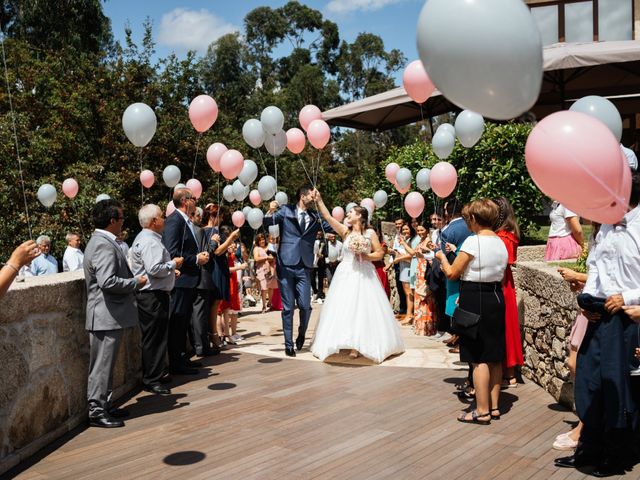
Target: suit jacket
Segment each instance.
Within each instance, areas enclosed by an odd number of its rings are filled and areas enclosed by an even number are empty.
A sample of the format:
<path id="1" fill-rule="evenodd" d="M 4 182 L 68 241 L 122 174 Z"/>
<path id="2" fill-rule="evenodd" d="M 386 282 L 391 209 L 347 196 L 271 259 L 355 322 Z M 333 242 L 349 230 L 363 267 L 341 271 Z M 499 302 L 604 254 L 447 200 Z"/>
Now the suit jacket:
<path id="1" fill-rule="evenodd" d="M 333 232 L 328 223 L 320 219 L 318 212 L 314 210 L 307 210 L 308 217 L 306 228 L 303 233 L 296 215 L 296 205 L 284 205 L 270 217 L 265 216 L 263 221 L 265 228 L 275 224 L 279 225 L 280 233 L 280 245 L 278 255 L 278 264 L 286 266 L 295 266 L 302 262 L 306 268 L 313 268 L 313 262 L 314 256 L 313 251 L 317 233 L 322 227 L 325 231 Z"/>
<path id="2" fill-rule="evenodd" d="M 135 326 L 138 322 L 138 313 L 134 293 L 137 287 L 137 282 L 132 273 L 122 251 L 116 242 L 101 232 L 94 232 L 85 250 L 83 264 L 87 294 L 86 321 L 86 329 L 91 331 L 115 330 Z"/>
<path id="3" fill-rule="evenodd" d="M 464 219 L 460 218 L 459 220 L 457 219 L 451 223 L 441 233 L 441 241 L 442 239 L 441 247 L 443 252 L 446 252 L 445 247 L 446 243 L 450 243 L 456 245 L 459 249 L 466 238 L 473 234 L 469 229 Z M 451 264 L 455 259 L 457 253 L 450 252 L 446 254 Z"/>
<path id="4" fill-rule="evenodd" d="M 207 251 L 210 256 L 210 261 L 208 262 L 200 268 L 200 275 L 197 287 L 199 289 L 208 290 L 212 290 L 214 286 L 212 278 L 213 259 L 214 253 L 217 247 L 217 243 L 211 242 L 209 238 L 212 235 L 205 235 L 205 230 L 198 226 L 194 226 L 199 247 L 199 251 Z"/>
<path id="5" fill-rule="evenodd" d="M 171 258 L 180 257 L 184 257 L 183 266 L 179 269 L 181 274 L 176 280 L 175 288 L 196 288 L 200 279 L 200 272 L 201 268 L 197 264 L 197 255 L 200 251 L 199 244 L 181 214 L 176 210 L 166 219 L 165 226 L 162 237 L 163 242 L 170 254 Z"/>

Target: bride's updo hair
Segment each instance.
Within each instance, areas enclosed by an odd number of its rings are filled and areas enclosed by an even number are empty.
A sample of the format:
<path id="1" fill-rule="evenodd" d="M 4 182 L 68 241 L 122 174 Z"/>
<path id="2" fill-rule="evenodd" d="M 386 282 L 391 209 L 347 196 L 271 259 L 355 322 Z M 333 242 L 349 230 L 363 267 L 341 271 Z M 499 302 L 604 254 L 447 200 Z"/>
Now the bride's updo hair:
<path id="1" fill-rule="evenodd" d="M 366 230 L 369 224 L 369 220 L 368 218 L 369 214 L 367 209 L 361 206 L 355 206 L 354 205 L 353 210 L 361 216 L 362 231 Z"/>

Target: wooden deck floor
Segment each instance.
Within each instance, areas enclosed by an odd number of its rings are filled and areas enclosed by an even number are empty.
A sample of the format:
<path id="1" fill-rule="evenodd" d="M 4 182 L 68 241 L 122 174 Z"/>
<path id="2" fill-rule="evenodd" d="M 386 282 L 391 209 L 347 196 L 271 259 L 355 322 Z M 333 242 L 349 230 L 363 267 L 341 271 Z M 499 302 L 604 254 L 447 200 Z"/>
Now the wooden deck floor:
<path id="1" fill-rule="evenodd" d="M 503 418 L 486 427 L 458 423 L 454 418 L 465 406 L 453 393 L 455 382 L 467 375 L 463 370 L 393 367 L 332 365 L 316 362 L 267 357 L 230 349 L 219 356 L 205 360 L 206 368 L 201 376 L 192 379 L 176 378 L 171 397 L 155 397 L 142 392 L 125 402 L 132 415 L 124 429 L 80 429 L 36 457 L 30 464 L 10 473 L 20 479 L 221 479 L 298 479 L 420 479 L 579 479 L 588 477 L 579 471 L 554 469 L 552 460 L 563 453 L 550 449 L 553 438 L 575 420 L 574 415 L 561 409 L 545 391 L 530 382 L 504 392 Z M 639 466 L 624 478 L 640 478 Z"/>

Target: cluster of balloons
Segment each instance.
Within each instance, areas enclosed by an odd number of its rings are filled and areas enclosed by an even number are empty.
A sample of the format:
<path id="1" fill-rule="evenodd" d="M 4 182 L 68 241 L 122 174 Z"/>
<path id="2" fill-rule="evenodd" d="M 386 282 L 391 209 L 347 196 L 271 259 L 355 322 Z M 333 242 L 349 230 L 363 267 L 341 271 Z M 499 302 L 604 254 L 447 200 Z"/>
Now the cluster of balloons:
<path id="1" fill-rule="evenodd" d="M 57 199 L 57 190 L 52 184 L 46 183 L 40 186 L 37 192 L 37 199 L 47 208 L 51 207 Z M 79 191 L 79 183 L 73 178 L 66 178 L 62 184 L 62 191 L 65 196 L 70 199 L 74 199 L 77 195 Z M 96 200 L 97 203 L 100 200 Z"/>

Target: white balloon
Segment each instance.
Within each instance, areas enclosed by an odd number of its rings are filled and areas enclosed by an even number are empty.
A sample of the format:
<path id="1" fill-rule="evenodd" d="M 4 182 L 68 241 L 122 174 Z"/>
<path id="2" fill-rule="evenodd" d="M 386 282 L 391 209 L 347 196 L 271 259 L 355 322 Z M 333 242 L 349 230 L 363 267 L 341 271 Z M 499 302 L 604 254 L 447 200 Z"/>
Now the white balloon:
<path id="1" fill-rule="evenodd" d="M 248 119 L 244 124 L 242 130 L 242 134 L 244 139 L 247 144 L 253 148 L 259 148 L 263 145 L 265 138 L 265 132 L 262 124 L 259 120 L 255 119 Z"/>
<path id="2" fill-rule="evenodd" d="M 259 229 L 262 225 L 264 216 L 263 212 L 258 208 L 252 208 L 250 212 L 248 213 L 247 217 L 247 221 L 251 227 L 255 230 Z"/>
<path id="3" fill-rule="evenodd" d="M 432 140 L 432 147 L 435 154 L 442 160 L 446 159 L 452 152 L 454 148 L 455 144 L 455 139 L 449 132 L 445 131 L 438 131 L 434 136 Z"/>
<path id="4" fill-rule="evenodd" d="M 127 107 L 122 117 L 122 125 L 126 135 L 133 145 L 137 147 L 143 147 L 147 145 L 153 137 L 156 131 L 157 125 L 157 119 L 153 110 L 147 105 L 143 103 L 135 103 Z"/>
<path id="5" fill-rule="evenodd" d="M 177 190 L 187 188 L 185 183 L 178 183 L 172 188 L 175 190 Z"/>
<path id="6" fill-rule="evenodd" d="M 57 198 L 57 193 L 56 188 L 52 185 L 47 183 L 40 186 L 37 192 L 37 198 L 44 206 L 48 208 L 52 206 L 55 202 Z"/>
<path id="7" fill-rule="evenodd" d="M 231 185 L 226 185 L 223 189 L 223 197 L 227 202 L 231 202 L 235 201 L 235 196 L 233 190 L 233 186 Z"/>
<path id="8" fill-rule="evenodd" d="M 109 200 L 111 197 L 109 195 L 105 194 L 100 194 L 96 197 L 95 202 L 96 203 L 100 203 L 98 202 L 105 200 Z"/>
<path id="9" fill-rule="evenodd" d="M 429 182 L 430 174 L 430 169 L 424 168 L 417 173 L 416 178 L 416 184 L 418 188 L 424 192 L 430 189 L 430 180 Z"/>
<path id="10" fill-rule="evenodd" d="M 279 227 L 279 226 L 280 225 L 276 224 L 268 227 L 269 235 L 273 237 L 278 238 L 280 234 Z"/>
<path id="11" fill-rule="evenodd" d="M 404 189 L 408 187 L 411 183 L 413 177 L 411 171 L 408 169 L 403 167 L 398 170 L 396 176 L 396 183 L 400 189 Z"/>
<path id="12" fill-rule="evenodd" d="M 345 209 L 345 213 L 349 213 L 349 212 L 353 207 L 357 206 L 357 204 L 353 202 L 352 202 L 348 204 L 347 205 Z"/>
<path id="13" fill-rule="evenodd" d="M 232 185 L 232 192 L 235 200 L 240 201 L 244 200 L 249 193 L 250 187 L 244 185 L 240 180 L 236 180 Z"/>
<path id="14" fill-rule="evenodd" d="M 251 206 L 247 206 L 243 208 L 242 213 L 244 214 L 245 218 L 246 219 L 248 215 L 252 208 Z"/>
<path id="15" fill-rule="evenodd" d="M 469 109 L 492 119 L 507 120 L 518 116 L 527 111 L 535 104 L 540 91 L 543 75 L 543 61 L 541 37 L 533 17 L 524 2 L 516 0 L 427 0 L 420 14 L 417 29 L 417 43 L 419 56 L 430 78 L 446 98 L 463 109 Z"/>
<path id="16" fill-rule="evenodd" d="M 286 148 L 287 142 L 286 132 L 281 130 L 275 135 L 267 134 L 264 144 L 265 148 L 271 155 L 278 156 L 282 154 Z"/>
<path id="17" fill-rule="evenodd" d="M 455 131 L 458 139 L 463 146 L 469 148 L 474 146 L 481 137 L 484 130 L 484 118 L 479 114 L 469 110 L 464 110 L 457 116 L 455 123 Z"/>
<path id="18" fill-rule="evenodd" d="M 388 197 L 387 193 L 383 190 L 379 190 L 374 193 L 373 198 L 375 204 L 377 209 L 383 208 L 386 203 L 387 203 Z"/>
<path id="19" fill-rule="evenodd" d="M 175 187 L 179 182 L 181 177 L 181 173 L 178 167 L 174 165 L 169 165 L 164 169 L 163 174 L 163 179 L 166 185 L 170 188 Z"/>
<path id="20" fill-rule="evenodd" d="M 283 205 L 288 204 L 288 197 L 286 193 L 281 191 L 276 193 L 275 198 L 279 205 Z"/>
<path id="21" fill-rule="evenodd" d="M 440 131 L 441 130 L 449 132 L 454 138 L 456 134 L 454 126 L 449 123 L 444 123 L 439 126 L 436 130 L 436 132 Z"/>
<path id="22" fill-rule="evenodd" d="M 281 110 L 277 107 L 273 106 L 269 106 L 263 110 L 261 116 L 260 120 L 262 124 L 263 129 L 269 134 L 274 135 L 283 129 L 284 123 L 284 116 Z"/>
<path id="23" fill-rule="evenodd" d="M 570 107 L 570 110 L 584 113 L 596 118 L 606 125 L 612 132 L 618 141 L 621 140 L 623 128 L 622 120 L 619 112 L 615 105 L 609 100 L 599 96 L 592 95 L 581 98 Z"/>
<path id="24" fill-rule="evenodd" d="M 277 191 L 277 185 L 276 181 L 272 176 L 266 175 L 259 180 L 257 188 L 263 201 L 268 201 L 274 196 Z"/>
<path id="25" fill-rule="evenodd" d="M 258 168 L 256 164 L 253 160 L 247 159 L 244 160 L 244 164 L 243 168 L 238 177 L 238 178 L 243 185 L 248 186 L 256 180 L 258 173 Z"/>

